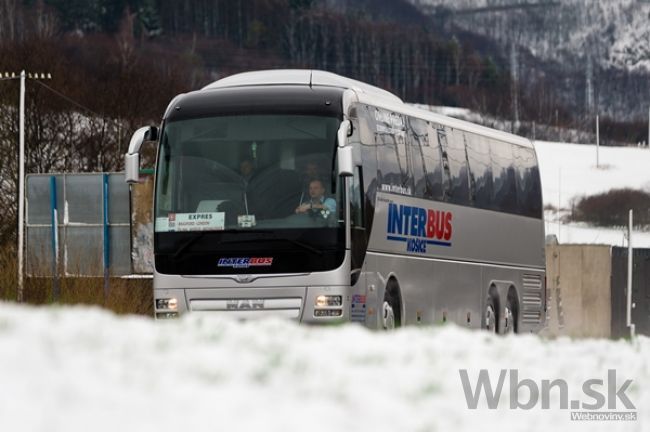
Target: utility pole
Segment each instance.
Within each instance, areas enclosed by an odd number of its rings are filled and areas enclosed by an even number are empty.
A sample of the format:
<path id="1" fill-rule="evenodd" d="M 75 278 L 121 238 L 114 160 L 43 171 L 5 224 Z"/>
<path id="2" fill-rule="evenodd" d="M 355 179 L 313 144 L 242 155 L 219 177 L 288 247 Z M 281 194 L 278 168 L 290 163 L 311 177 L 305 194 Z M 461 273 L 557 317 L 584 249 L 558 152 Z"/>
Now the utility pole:
<path id="1" fill-rule="evenodd" d="M 592 115 L 594 111 L 594 101 L 593 78 L 593 69 L 592 58 L 590 55 L 587 57 L 586 80 L 586 93 L 585 98 L 586 104 L 585 109 L 587 116 Z"/>
<path id="2" fill-rule="evenodd" d="M 20 79 L 19 114 L 19 156 L 18 179 L 18 223 L 17 268 L 18 274 L 17 301 L 22 303 L 24 291 L 24 233 L 25 211 L 25 112 L 25 103 L 26 79 L 51 79 L 51 74 L 35 74 L 27 73 L 23 69 L 17 78 L 15 73 L 10 74 L 5 71 L 5 79 Z"/>
<path id="3" fill-rule="evenodd" d="M 597 168 L 599 168 L 599 115 L 596 115 L 596 150 L 597 164 Z"/>
<path id="4" fill-rule="evenodd" d="M 561 174 L 562 168 L 560 167 L 558 171 L 558 203 L 557 212 L 558 234 L 558 243 L 560 243 L 561 239 L 561 220 L 560 216 L 561 208 Z"/>
<path id="5" fill-rule="evenodd" d="M 25 107 L 25 82 L 26 74 L 23 69 L 20 74 L 20 89 L 19 112 L 19 175 L 18 179 L 19 189 L 18 216 L 18 249 L 17 253 L 18 259 L 18 276 L 17 299 L 19 303 L 23 301 L 24 283 L 24 197 L 25 193 L 24 188 L 24 133 Z"/>
<path id="6" fill-rule="evenodd" d="M 513 133 L 517 133 L 519 126 L 519 111 L 518 88 L 519 84 L 518 79 L 518 68 L 517 47 L 513 39 L 510 46 L 510 57 L 511 79 L 511 95 L 513 110 L 513 118 L 514 124 Z"/>
<path id="7" fill-rule="evenodd" d="M 626 322 L 627 326 L 630 330 L 630 337 L 634 339 L 635 333 L 635 326 L 632 322 L 632 308 L 633 310 L 632 294 L 633 261 L 632 235 L 633 223 L 633 210 L 629 209 L 628 243 L 628 258 L 627 281 L 626 304 Z"/>

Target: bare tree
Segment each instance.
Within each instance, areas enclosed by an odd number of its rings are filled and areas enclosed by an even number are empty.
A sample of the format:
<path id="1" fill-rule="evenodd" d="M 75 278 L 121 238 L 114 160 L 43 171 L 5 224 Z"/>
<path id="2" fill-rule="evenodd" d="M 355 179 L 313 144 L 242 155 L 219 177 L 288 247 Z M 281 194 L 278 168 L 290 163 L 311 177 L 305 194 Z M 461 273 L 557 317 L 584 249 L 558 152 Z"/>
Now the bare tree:
<path id="1" fill-rule="evenodd" d="M 16 40 L 17 34 L 16 24 L 18 21 L 18 16 L 19 0 L 0 0 L 0 35 L 4 39 L 12 42 Z"/>

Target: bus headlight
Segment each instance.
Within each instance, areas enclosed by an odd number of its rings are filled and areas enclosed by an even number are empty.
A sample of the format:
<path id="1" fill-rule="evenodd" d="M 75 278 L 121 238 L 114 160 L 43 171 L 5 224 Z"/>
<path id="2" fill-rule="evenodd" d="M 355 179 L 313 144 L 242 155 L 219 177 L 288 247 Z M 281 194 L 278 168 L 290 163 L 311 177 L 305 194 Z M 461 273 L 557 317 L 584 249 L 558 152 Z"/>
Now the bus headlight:
<path id="1" fill-rule="evenodd" d="M 178 302 L 176 298 L 165 298 L 161 299 L 156 299 L 156 309 L 159 310 L 177 310 L 178 306 Z"/>
<path id="2" fill-rule="evenodd" d="M 316 297 L 315 306 L 318 307 L 342 307 L 342 296 L 338 295 L 320 295 Z"/>

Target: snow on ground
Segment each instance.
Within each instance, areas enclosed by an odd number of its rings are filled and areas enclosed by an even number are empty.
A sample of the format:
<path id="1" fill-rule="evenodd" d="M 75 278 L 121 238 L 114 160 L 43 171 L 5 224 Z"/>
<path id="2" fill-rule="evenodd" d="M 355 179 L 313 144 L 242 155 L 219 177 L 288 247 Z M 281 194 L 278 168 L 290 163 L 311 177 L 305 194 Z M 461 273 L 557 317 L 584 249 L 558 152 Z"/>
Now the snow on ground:
<path id="1" fill-rule="evenodd" d="M 555 235 L 561 244 L 597 244 L 627 247 L 626 228 L 622 227 L 618 228 L 611 228 L 595 227 L 582 223 L 559 223 L 554 218 L 553 220 L 547 219 L 545 222 L 545 235 Z M 632 243 L 634 248 L 650 248 L 650 232 L 642 232 L 634 230 Z"/>
<path id="2" fill-rule="evenodd" d="M 572 202 L 582 197 L 600 193 L 617 188 L 629 188 L 650 190 L 650 149 L 634 147 L 599 147 L 599 167 L 596 166 L 596 145 L 556 143 L 536 141 L 535 146 L 539 163 L 542 184 L 544 204 L 563 209 L 571 209 Z M 560 243 L 573 243 L 606 244 L 621 246 L 626 246 L 625 227 L 615 228 L 598 228 L 576 223 L 559 224 L 558 220 L 562 213 L 555 213 L 546 211 L 546 235 L 555 234 Z M 633 247 L 650 247 L 650 232 L 634 232 L 633 237 Z"/>
<path id="3" fill-rule="evenodd" d="M 597 194 L 615 188 L 621 188 L 650 189 L 650 149 L 634 147 L 600 147 L 599 152 L 600 168 L 596 167 L 596 145 L 556 143 L 536 141 L 535 146 L 538 158 L 542 183 L 544 204 L 556 207 L 570 208 L 572 200 L 579 197 Z"/>
<path id="4" fill-rule="evenodd" d="M 77 307 L 34 308 L 0 303 L 0 430 L 9 431 L 215 431 L 226 430 L 251 431 L 392 431 L 539 430 L 641 431 L 650 429 L 650 339 L 641 337 L 632 342 L 600 340 L 543 340 L 534 335 L 499 337 L 455 327 L 409 328 L 388 334 L 368 331 L 355 325 L 332 327 L 302 327 L 283 321 L 234 322 L 196 314 L 171 322 L 157 322 L 141 317 L 117 317 L 102 310 Z M 558 392 L 551 393 L 550 409 L 541 409 L 541 402 L 530 409 L 509 410 L 511 374 L 505 378 L 498 410 L 488 409 L 483 395 L 477 409 L 468 409 L 459 370 L 466 369 L 472 390 L 482 367 L 487 370 L 495 390 L 501 369 L 517 369 L 518 380 L 564 379 L 567 383 L 569 400 L 595 401 L 581 392 L 583 382 L 592 379 L 608 381 L 608 369 L 617 370 L 617 391 L 628 378 L 633 382 L 625 393 L 637 411 L 638 421 L 571 421 L 570 409 L 560 409 Z M 528 401 L 528 390 L 519 391 L 520 404 Z M 593 388 L 608 397 L 606 388 L 596 384 Z M 616 411 L 626 411 L 620 399 Z"/>

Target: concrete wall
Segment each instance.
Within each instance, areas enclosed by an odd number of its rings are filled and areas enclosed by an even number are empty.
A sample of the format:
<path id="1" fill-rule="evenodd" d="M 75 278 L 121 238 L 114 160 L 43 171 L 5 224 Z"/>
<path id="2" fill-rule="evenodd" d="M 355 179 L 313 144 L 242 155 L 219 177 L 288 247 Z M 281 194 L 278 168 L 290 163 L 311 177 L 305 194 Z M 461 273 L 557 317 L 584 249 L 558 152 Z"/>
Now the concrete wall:
<path id="1" fill-rule="evenodd" d="M 611 337 L 611 261 L 611 247 L 604 245 L 548 245 L 546 249 L 547 284 L 550 289 L 549 318 L 547 334 L 554 335 L 564 335 L 574 337 Z"/>

